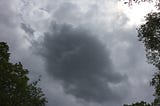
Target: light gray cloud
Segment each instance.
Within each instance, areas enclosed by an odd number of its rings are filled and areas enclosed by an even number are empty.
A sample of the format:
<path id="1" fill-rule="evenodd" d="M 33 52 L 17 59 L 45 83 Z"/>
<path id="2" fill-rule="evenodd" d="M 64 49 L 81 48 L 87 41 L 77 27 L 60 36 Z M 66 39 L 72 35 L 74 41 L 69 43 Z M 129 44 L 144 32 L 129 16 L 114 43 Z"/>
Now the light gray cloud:
<path id="1" fill-rule="evenodd" d="M 131 28 L 126 29 L 128 30 L 119 30 L 115 29 L 115 32 L 112 32 L 113 36 L 112 34 L 111 42 L 109 43 L 110 47 L 112 44 L 112 48 L 109 48 L 111 53 L 111 57 L 116 70 L 120 71 L 122 75 L 123 73 L 127 74 L 129 84 L 130 86 L 126 88 L 129 89 L 129 96 L 125 101 L 124 99 L 124 103 L 132 103 L 138 101 L 144 100 L 149 102 L 153 101 L 153 95 L 152 97 L 153 92 L 153 88 L 151 86 L 150 88 L 149 82 L 152 77 L 153 72 L 154 73 L 153 69 L 154 70 L 153 66 L 147 63 L 146 61 L 145 52 L 142 42 L 139 42 L 138 39 L 136 30 L 136 27 L 133 27 L 133 29 Z M 107 36 L 106 39 L 108 39 Z"/>
<path id="2" fill-rule="evenodd" d="M 19 19 L 17 18 L 15 8 L 14 9 L 13 5 L 15 1 L 10 0 L 6 1 L 5 0 L 1 0 L 0 7 L 0 33 L 1 31 L 0 36 L 0 41 L 7 42 L 10 48 L 10 52 L 12 52 L 11 58 L 14 62 L 17 56 L 16 52 L 19 51 L 20 48 L 26 44 L 25 39 L 24 41 L 23 37 L 24 39 L 23 32 L 19 27 Z M 16 56 L 15 57 L 13 60 L 12 56 Z"/>

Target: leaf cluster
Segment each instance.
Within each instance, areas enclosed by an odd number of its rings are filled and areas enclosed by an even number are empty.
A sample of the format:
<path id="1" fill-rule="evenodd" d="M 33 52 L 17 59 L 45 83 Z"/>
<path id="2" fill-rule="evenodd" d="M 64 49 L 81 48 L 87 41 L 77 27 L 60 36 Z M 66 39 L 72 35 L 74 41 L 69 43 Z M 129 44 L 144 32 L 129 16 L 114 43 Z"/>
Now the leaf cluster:
<path id="1" fill-rule="evenodd" d="M 130 105 L 123 104 L 125 105 L 122 106 L 154 106 L 143 101 L 140 102 L 134 103 L 133 103 Z"/>
<path id="2" fill-rule="evenodd" d="M 138 29 L 138 35 L 139 41 L 143 42 L 143 43 L 145 47 L 146 55 L 148 62 L 149 63 L 154 65 L 157 69 L 157 70 L 154 75 L 152 79 L 150 84 L 154 87 L 154 94 L 153 94 L 155 98 L 153 102 L 150 105 L 145 103 L 146 102 L 138 102 L 134 104 L 130 105 L 123 105 L 126 106 L 160 106 L 160 12 L 152 12 L 148 14 L 147 14 L 145 18 L 146 22 L 147 23 L 142 24 Z"/>
<path id="3" fill-rule="evenodd" d="M 0 106 L 45 106 L 45 104 L 47 101 L 45 97 L 44 98 L 44 94 L 40 88 L 36 86 L 39 80 L 31 83 L 28 83 L 29 79 L 27 75 L 29 72 L 28 70 L 23 68 L 23 66 L 20 62 L 15 64 L 9 62 L 9 59 L 10 53 L 8 53 L 9 49 L 8 45 L 6 43 L 2 42 L 0 42 Z"/>
<path id="4" fill-rule="evenodd" d="M 153 3 L 154 1 L 155 5 L 155 9 L 156 7 L 159 11 L 160 7 L 160 0 L 126 0 L 128 1 L 124 0 L 126 1 L 122 0 L 124 1 L 124 4 L 128 4 L 128 6 L 132 6 L 134 4 L 139 4 L 145 2 Z"/>

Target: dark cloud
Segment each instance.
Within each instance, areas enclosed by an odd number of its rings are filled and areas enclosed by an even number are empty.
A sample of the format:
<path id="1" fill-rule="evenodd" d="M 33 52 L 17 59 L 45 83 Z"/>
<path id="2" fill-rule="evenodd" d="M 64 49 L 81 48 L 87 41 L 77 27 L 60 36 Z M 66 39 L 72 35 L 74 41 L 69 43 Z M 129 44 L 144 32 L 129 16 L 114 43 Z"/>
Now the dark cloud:
<path id="1" fill-rule="evenodd" d="M 42 55 L 45 59 L 48 73 L 52 76 L 57 80 L 61 81 L 65 90 L 65 92 L 73 95 L 76 97 L 87 100 L 87 101 L 102 102 L 112 101 L 112 100 L 116 101 L 120 101 L 121 99 L 121 95 L 119 95 L 111 88 L 110 84 L 116 84 L 121 83 L 122 80 L 124 80 L 124 77 L 118 73 L 115 72 L 113 68 L 112 63 L 109 56 L 109 53 L 106 48 L 100 41 L 98 38 L 87 31 L 83 30 L 79 28 L 73 28 L 72 26 L 68 25 L 64 25 L 60 26 L 54 25 L 50 32 L 45 34 L 45 36 L 43 44 L 43 49 L 40 50 Z"/>
<path id="2" fill-rule="evenodd" d="M 33 30 L 29 24 L 27 24 L 21 23 L 21 28 L 29 35 L 33 35 L 35 31 Z"/>

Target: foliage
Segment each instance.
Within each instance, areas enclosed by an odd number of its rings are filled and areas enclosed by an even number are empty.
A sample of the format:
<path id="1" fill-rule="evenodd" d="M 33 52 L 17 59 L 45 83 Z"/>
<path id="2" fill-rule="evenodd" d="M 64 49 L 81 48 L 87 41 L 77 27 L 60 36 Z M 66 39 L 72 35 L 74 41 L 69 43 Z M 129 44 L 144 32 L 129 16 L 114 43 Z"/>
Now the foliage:
<path id="1" fill-rule="evenodd" d="M 160 95 L 160 14 L 159 12 L 155 12 L 153 13 L 149 13 L 146 17 L 146 23 L 142 25 L 141 26 L 138 30 L 138 34 L 139 40 L 143 42 L 145 46 L 146 53 L 146 57 L 147 57 L 149 63 L 153 64 L 154 66 L 158 68 L 158 70 L 155 74 L 151 82 L 151 85 L 154 86 L 155 92 L 154 94 L 155 98 L 154 103 L 156 106 L 159 102 L 160 104 L 160 97 L 159 99 Z"/>
<path id="2" fill-rule="evenodd" d="M 154 94 L 155 98 L 153 103 L 154 103 L 155 106 L 159 106 L 160 104 L 160 71 L 158 71 L 158 73 L 157 71 L 152 79 L 151 84 L 153 87 L 154 85 L 155 90 Z"/>
<path id="3" fill-rule="evenodd" d="M 140 28 L 138 30 L 138 34 L 139 40 L 143 42 L 145 46 L 146 54 L 146 56 L 148 60 L 148 62 L 154 65 L 158 68 L 160 69 L 160 13 L 153 12 L 152 14 L 152 12 L 150 13 L 145 17 L 146 19 L 146 23 L 140 26 Z"/>
<path id="4" fill-rule="evenodd" d="M 160 104 L 160 12 L 152 12 L 148 14 L 147 14 L 146 18 L 145 16 L 146 22 L 143 24 L 142 24 L 138 30 L 138 33 L 139 41 L 141 41 L 143 42 L 145 47 L 146 55 L 148 62 L 148 63 L 152 64 L 158 69 L 156 73 L 154 75 L 151 81 L 151 84 L 154 88 L 154 94 L 155 98 L 152 104 L 152 105 L 143 104 L 143 103 L 141 104 L 137 103 L 130 105 L 124 105 L 127 106 L 159 106 Z"/>
<path id="5" fill-rule="evenodd" d="M 160 0 L 124 0 L 126 1 L 122 0 L 124 1 L 124 4 L 129 4 L 127 5 L 132 6 L 134 4 L 139 4 L 143 2 L 150 2 L 148 3 L 154 2 L 156 8 L 159 9 L 160 9 Z"/>
<path id="6" fill-rule="evenodd" d="M 126 104 L 123 106 L 154 106 L 152 105 L 151 105 L 143 101 L 135 103 L 134 103 L 130 105 L 126 105 Z"/>
<path id="7" fill-rule="evenodd" d="M 29 82 L 28 84 L 29 78 L 27 77 L 28 71 L 29 70 L 24 69 L 22 64 L 20 63 L 18 63 L 14 64 L 9 62 L 9 59 L 10 53 L 8 53 L 9 48 L 7 44 L 3 42 L 0 42 L 0 106 L 45 106 L 46 101 L 47 102 L 41 89 L 42 88 L 36 87 L 36 86 L 39 81 L 35 81 L 29 84 Z"/>

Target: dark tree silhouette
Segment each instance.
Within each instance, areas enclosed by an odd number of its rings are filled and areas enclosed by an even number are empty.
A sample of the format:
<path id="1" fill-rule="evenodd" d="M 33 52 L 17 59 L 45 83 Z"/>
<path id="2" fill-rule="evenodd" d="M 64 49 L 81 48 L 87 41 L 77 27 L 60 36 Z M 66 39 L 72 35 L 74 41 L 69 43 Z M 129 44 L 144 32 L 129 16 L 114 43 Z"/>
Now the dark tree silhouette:
<path id="1" fill-rule="evenodd" d="M 139 40 L 143 42 L 145 46 L 146 53 L 146 57 L 147 57 L 149 63 L 153 64 L 158 69 L 156 73 L 155 73 L 153 78 L 151 82 L 151 85 L 154 86 L 155 91 L 154 96 L 155 96 L 155 100 L 154 102 L 156 105 L 160 103 L 160 12 L 154 12 L 152 13 L 153 12 L 149 13 L 146 17 L 146 23 L 140 26 L 140 28 L 138 30 L 138 34 Z"/>
<path id="2" fill-rule="evenodd" d="M 146 52 L 146 56 L 148 60 L 148 62 L 154 65 L 160 70 L 160 13 L 154 12 L 153 13 L 149 13 L 145 18 L 146 18 L 146 23 L 140 26 L 140 28 L 138 30 L 138 34 L 139 40 L 143 42 L 145 47 Z"/>
<path id="3" fill-rule="evenodd" d="M 33 83 L 28 84 L 29 78 L 27 77 L 28 71 L 29 70 L 24 69 L 22 64 L 20 63 L 12 64 L 14 63 L 9 62 L 9 58 L 10 54 L 9 52 L 8 54 L 9 48 L 7 44 L 3 42 L 0 42 L 0 106 L 45 106 L 45 104 L 47 101 L 45 97 L 44 98 L 44 94 L 41 89 L 42 88 L 36 87 L 37 84 L 40 80 L 32 82 Z"/>
<path id="4" fill-rule="evenodd" d="M 134 103 L 130 105 L 123 105 L 126 106 L 153 106 L 143 101 L 140 102 Z"/>
<path id="5" fill-rule="evenodd" d="M 143 42 L 145 47 L 146 55 L 148 62 L 149 63 L 154 65 L 157 69 L 157 70 L 153 77 L 151 81 L 151 86 L 155 87 L 154 88 L 154 94 L 155 98 L 153 102 L 149 106 L 160 106 L 160 12 L 152 12 L 148 14 L 147 14 L 146 18 L 145 16 L 146 23 L 141 25 L 139 29 L 138 27 L 138 35 L 139 41 Z M 148 105 L 141 104 L 135 103 L 136 104 L 128 105 L 123 105 L 126 106 L 148 106 Z"/>
<path id="6" fill-rule="evenodd" d="M 160 0 L 120 0 L 124 2 L 124 4 L 129 4 L 127 5 L 132 6 L 135 2 L 135 4 L 139 4 L 143 2 L 150 2 L 148 3 L 154 2 L 156 8 L 159 9 L 160 9 Z"/>

